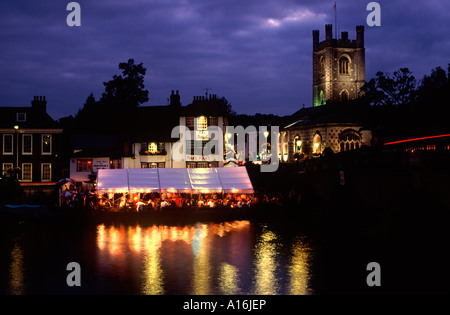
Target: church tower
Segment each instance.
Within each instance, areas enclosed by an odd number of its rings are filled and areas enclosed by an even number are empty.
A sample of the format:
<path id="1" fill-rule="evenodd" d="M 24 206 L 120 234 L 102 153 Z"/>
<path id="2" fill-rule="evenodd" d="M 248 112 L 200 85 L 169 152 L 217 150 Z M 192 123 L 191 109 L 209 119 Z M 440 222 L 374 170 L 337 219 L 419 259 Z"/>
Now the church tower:
<path id="1" fill-rule="evenodd" d="M 356 26 L 356 40 L 348 40 L 348 32 L 341 32 L 341 39 L 333 38 L 332 33 L 332 25 L 328 23 L 325 27 L 325 40 L 319 43 L 319 30 L 313 30 L 313 105 L 316 106 L 324 105 L 328 102 L 335 102 L 355 99 L 361 95 L 360 88 L 365 84 L 365 59 L 364 36 L 364 26 Z"/>

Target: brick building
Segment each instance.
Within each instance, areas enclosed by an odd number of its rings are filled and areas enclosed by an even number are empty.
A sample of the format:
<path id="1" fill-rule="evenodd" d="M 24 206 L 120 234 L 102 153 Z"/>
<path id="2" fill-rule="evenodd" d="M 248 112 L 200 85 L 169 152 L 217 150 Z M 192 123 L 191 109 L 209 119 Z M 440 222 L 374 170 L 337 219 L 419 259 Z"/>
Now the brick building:
<path id="1" fill-rule="evenodd" d="M 62 178 L 61 169 L 61 137 L 62 131 L 57 122 L 50 117 L 46 110 L 47 101 L 44 96 L 35 96 L 31 103 L 32 107 L 0 107 L 0 156 L 1 176 L 16 176 L 25 192 L 26 197 L 36 192 L 51 192 L 54 188 L 57 181 Z M 16 174 L 12 175 L 11 169 L 17 170 Z"/>
<path id="2" fill-rule="evenodd" d="M 370 146 L 372 141 L 372 132 L 365 128 L 366 111 L 355 102 L 361 95 L 361 88 L 365 83 L 365 65 L 364 26 L 356 26 L 356 40 L 349 40 L 347 32 L 342 32 L 340 40 L 332 37 L 332 24 L 326 24 L 325 40 L 319 41 L 319 30 L 313 30 L 313 106 L 301 109 L 291 115 L 290 120 L 280 132 L 279 145 L 279 157 L 281 161 L 288 161 L 304 155 L 310 156 L 322 154 L 326 147 L 335 152 L 341 152 L 360 148 L 364 146 Z"/>
<path id="3" fill-rule="evenodd" d="M 364 26 L 356 26 L 356 40 L 350 40 L 348 37 L 348 32 L 342 32 L 340 40 L 332 37 L 332 24 L 325 25 L 326 32 L 324 41 L 319 42 L 319 30 L 313 30 L 313 105 L 318 106 L 323 105 L 329 102 L 344 101 L 358 98 L 360 95 L 360 88 L 365 84 L 365 59 L 364 36 Z"/>

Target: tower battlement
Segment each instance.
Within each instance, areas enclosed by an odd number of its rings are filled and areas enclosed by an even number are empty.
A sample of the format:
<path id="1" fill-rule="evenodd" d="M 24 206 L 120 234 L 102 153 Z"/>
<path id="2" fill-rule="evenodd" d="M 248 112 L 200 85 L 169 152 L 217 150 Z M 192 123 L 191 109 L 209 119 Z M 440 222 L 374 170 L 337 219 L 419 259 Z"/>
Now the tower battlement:
<path id="1" fill-rule="evenodd" d="M 348 32 L 341 32 L 340 38 L 333 38 L 333 27 L 330 23 L 325 26 L 325 40 L 320 41 L 320 34 L 319 30 L 312 30 L 313 40 L 313 106 L 323 105 L 329 102 L 345 101 L 357 98 L 361 95 L 360 89 L 365 82 L 365 59 L 364 36 L 364 26 L 360 25 L 356 27 L 356 39 L 350 40 Z"/>
<path id="2" fill-rule="evenodd" d="M 327 47 L 364 48 L 364 26 L 360 25 L 356 26 L 356 40 L 349 40 L 348 36 L 348 32 L 341 32 L 341 39 L 333 38 L 332 24 L 325 24 L 325 40 L 321 41 L 319 40 L 320 36 L 320 30 L 313 30 L 313 51 L 319 51 Z"/>

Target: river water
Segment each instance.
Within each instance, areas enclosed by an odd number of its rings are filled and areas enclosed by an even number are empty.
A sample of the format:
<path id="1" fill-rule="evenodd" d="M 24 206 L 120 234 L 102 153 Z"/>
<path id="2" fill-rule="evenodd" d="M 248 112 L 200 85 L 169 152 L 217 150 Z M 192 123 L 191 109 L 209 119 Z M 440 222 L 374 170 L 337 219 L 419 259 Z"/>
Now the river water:
<path id="1" fill-rule="evenodd" d="M 0 294 L 125 294 L 166 295 L 179 294 L 200 295 L 231 294 L 235 295 L 248 294 L 314 294 L 311 281 L 315 250 L 312 240 L 302 232 L 284 234 L 262 222 L 253 222 L 249 220 L 234 220 L 219 222 L 201 222 L 171 225 L 148 222 L 104 222 L 100 220 L 85 222 L 68 218 L 27 220 L 10 223 L 2 229 Z M 66 266 L 71 262 L 77 262 L 80 267 L 80 286 L 69 287 L 66 280 L 73 269 Z"/>
<path id="2" fill-rule="evenodd" d="M 409 231 L 399 230 L 397 237 L 374 241 L 356 234 L 347 226 L 335 223 L 324 228 L 327 232 L 325 237 L 312 233 L 305 224 L 294 219 L 270 220 L 234 219 L 221 221 L 213 220 L 165 222 L 142 219 L 130 220 L 60 216 L 45 218 L 0 221 L 0 294 L 7 295 L 46 294 L 121 294 L 144 295 L 277 295 L 411 293 L 448 293 L 449 274 L 448 269 L 448 234 L 425 233 L 423 227 L 419 230 L 416 225 L 407 224 Z M 367 283 L 367 266 L 372 261 L 381 265 L 381 287 L 370 287 Z M 80 286 L 69 286 L 67 281 L 77 276 Z M 78 274 L 71 273 L 76 269 L 67 268 L 72 261 L 79 265 Z"/>

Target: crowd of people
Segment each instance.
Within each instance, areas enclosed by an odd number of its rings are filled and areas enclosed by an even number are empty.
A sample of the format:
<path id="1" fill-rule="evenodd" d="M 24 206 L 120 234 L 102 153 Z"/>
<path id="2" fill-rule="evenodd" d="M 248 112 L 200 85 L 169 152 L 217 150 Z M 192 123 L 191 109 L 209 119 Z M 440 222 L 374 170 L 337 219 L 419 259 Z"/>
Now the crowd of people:
<path id="1" fill-rule="evenodd" d="M 145 193 L 101 193 L 94 190 L 90 190 L 79 187 L 76 189 L 71 188 L 61 192 L 60 197 L 60 206 L 72 208 L 81 207 L 89 207 L 93 209 L 110 210 L 124 210 L 140 212 L 145 210 L 156 211 L 160 211 L 165 208 L 198 207 L 217 208 L 215 207 L 234 208 L 238 209 L 251 207 L 258 204 L 267 205 L 283 205 L 283 197 L 280 195 L 229 193 L 216 193 L 200 194 L 159 192 Z"/>

